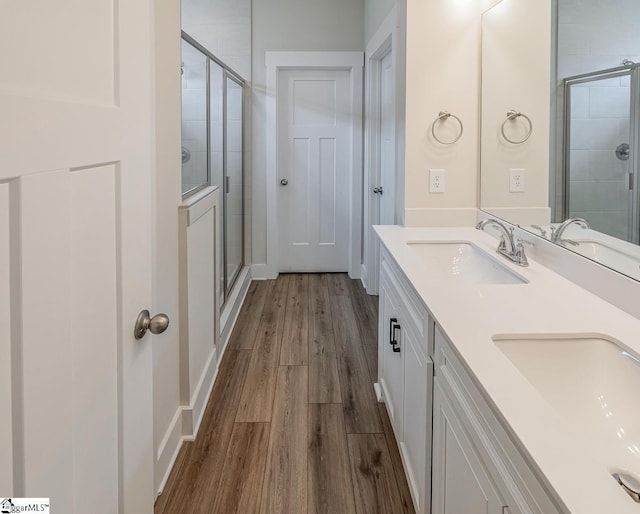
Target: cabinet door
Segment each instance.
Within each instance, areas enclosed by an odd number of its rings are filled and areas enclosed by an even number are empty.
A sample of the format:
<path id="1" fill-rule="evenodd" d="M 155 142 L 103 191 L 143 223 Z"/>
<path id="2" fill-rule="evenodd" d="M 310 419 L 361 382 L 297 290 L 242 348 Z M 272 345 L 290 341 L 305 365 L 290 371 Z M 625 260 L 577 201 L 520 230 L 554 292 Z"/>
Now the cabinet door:
<path id="1" fill-rule="evenodd" d="M 466 434 L 452 402 L 444 392 L 437 376 L 434 381 L 433 459 L 432 482 L 432 514 L 503 514 L 503 505 L 481 460 Z"/>
<path id="2" fill-rule="evenodd" d="M 407 471 L 409 484 L 412 490 L 415 508 L 417 513 L 429 513 L 430 498 L 428 498 L 431 465 L 430 444 L 431 440 L 433 365 L 432 361 L 423 355 L 417 336 L 408 327 L 404 335 L 404 344 L 403 348 L 405 365 L 404 386 L 404 434 L 403 441 L 400 446 Z"/>
<path id="3" fill-rule="evenodd" d="M 398 300 L 384 279 L 380 288 L 379 354 L 380 364 L 380 384 L 396 437 L 400 443 L 402 434 L 404 374 L 404 364 L 402 351 L 396 353 L 390 343 L 391 333 L 391 319 L 398 320 Z M 397 349 L 403 347 L 403 337 L 402 330 L 396 330 Z"/>

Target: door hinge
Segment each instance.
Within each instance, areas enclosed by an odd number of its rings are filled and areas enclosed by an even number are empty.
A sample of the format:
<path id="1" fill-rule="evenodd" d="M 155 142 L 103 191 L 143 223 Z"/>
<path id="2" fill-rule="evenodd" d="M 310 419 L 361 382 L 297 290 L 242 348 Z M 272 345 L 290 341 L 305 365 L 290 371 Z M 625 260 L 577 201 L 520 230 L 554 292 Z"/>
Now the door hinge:
<path id="1" fill-rule="evenodd" d="M 632 190 L 634 189 L 634 175 L 633 173 L 629 173 L 629 189 Z"/>

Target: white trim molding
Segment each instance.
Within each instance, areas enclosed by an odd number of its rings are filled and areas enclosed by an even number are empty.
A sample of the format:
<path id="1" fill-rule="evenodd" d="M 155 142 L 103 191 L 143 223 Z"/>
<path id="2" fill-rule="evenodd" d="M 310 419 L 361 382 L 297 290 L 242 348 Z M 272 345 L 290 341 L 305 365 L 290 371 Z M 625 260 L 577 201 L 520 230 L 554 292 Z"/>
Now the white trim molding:
<path id="1" fill-rule="evenodd" d="M 266 106 L 266 194 L 267 260 L 263 278 L 276 278 L 279 272 L 277 206 L 277 90 L 278 74 L 279 70 L 304 69 L 327 69 L 348 70 L 350 74 L 351 98 L 351 146 L 350 217 L 349 221 L 350 231 L 349 266 L 348 273 L 351 278 L 359 278 L 361 265 L 362 217 L 362 144 L 363 124 L 362 117 L 363 76 L 364 56 L 363 52 L 266 52 L 267 81 Z"/>
<path id="2" fill-rule="evenodd" d="M 379 186 L 380 168 L 380 95 L 381 62 L 390 52 L 394 73 L 396 77 L 394 84 L 394 95 L 397 101 L 398 80 L 397 63 L 398 32 L 397 7 L 394 6 L 366 45 L 365 60 L 365 94 L 364 181 L 364 223 L 363 227 L 364 251 L 362 268 L 368 273 L 362 275 L 363 285 L 369 294 L 378 294 L 379 284 L 379 245 L 377 236 L 371 227 L 380 223 L 379 201 L 373 197 L 372 188 Z M 396 175 L 394 191 L 394 210 L 397 210 L 397 192 L 399 181 Z M 396 123 L 394 123 L 394 138 L 397 144 Z M 396 118 L 396 110 L 394 105 L 393 117 Z M 399 149 L 395 147 L 394 154 L 398 154 Z M 397 175 L 400 167 L 395 165 Z"/>

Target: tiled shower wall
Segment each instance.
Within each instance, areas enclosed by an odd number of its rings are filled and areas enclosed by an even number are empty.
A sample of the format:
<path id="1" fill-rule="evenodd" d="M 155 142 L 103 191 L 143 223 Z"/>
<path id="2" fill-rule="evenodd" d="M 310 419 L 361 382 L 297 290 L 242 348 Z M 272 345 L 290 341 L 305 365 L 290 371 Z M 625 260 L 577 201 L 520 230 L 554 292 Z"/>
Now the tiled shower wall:
<path id="1" fill-rule="evenodd" d="M 629 196 L 628 185 L 629 161 L 620 161 L 614 153 L 620 143 L 629 143 L 630 82 L 628 77 L 589 82 L 572 87 L 572 104 L 570 152 L 571 170 L 570 195 L 571 217 L 585 217 L 595 229 L 624 239 L 628 238 Z M 624 59 L 640 62 L 640 2 L 632 0 L 558 0 L 558 79 L 619 66 Z"/>

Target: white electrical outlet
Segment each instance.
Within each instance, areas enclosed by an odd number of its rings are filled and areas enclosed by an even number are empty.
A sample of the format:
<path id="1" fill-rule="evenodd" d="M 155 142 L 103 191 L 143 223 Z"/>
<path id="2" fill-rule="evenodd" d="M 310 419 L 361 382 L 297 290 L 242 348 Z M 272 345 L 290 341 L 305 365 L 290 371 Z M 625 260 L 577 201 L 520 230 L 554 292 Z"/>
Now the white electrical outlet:
<path id="1" fill-rule="evenodd" d="M 511 168 L 509 171 L 510 182 L 509 186 L 509 190 L 511 193 L 518 192 L 525 192 L 525 170 L 521 168 L 515 169 Z"/>
<path id="2" fill-rule="evenodd" d="M 444 193 L 445 189 L 445 169 L 429 169 L 429 176 L 430 179 L 429 190 L 430 193 Z"/>

